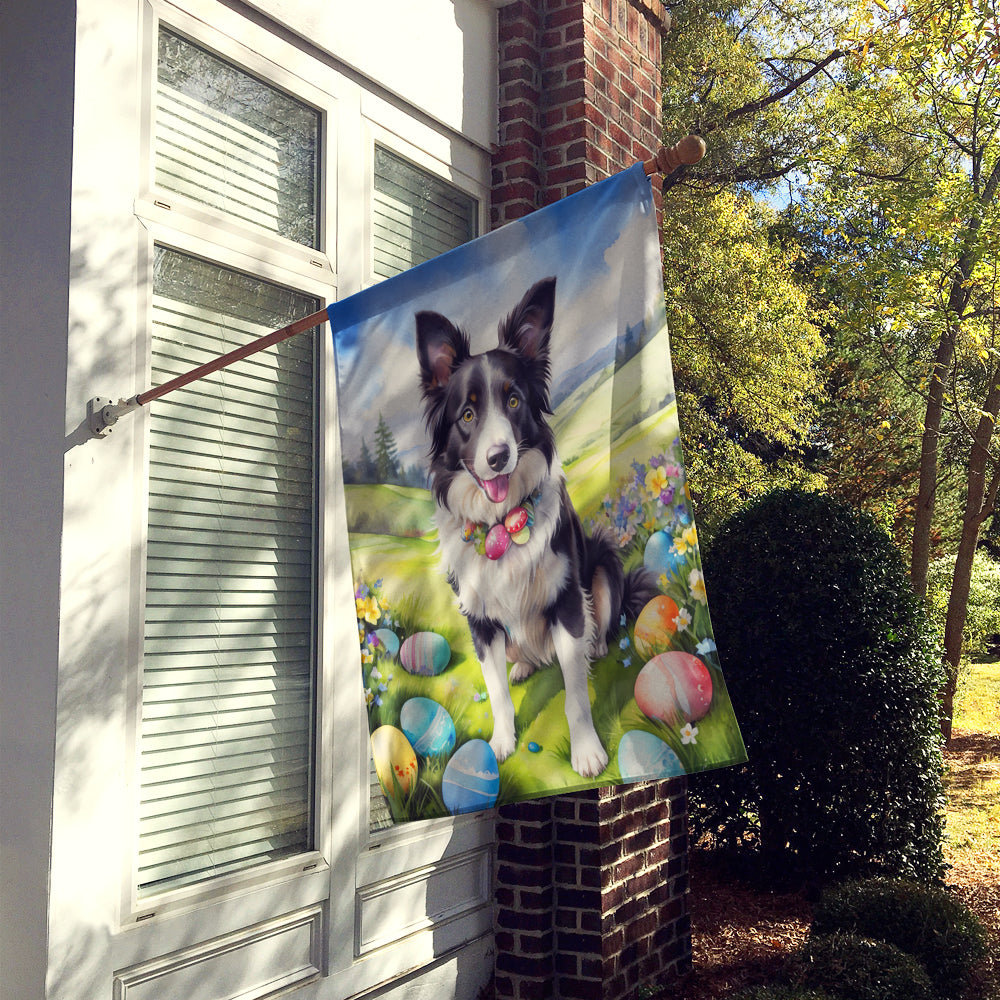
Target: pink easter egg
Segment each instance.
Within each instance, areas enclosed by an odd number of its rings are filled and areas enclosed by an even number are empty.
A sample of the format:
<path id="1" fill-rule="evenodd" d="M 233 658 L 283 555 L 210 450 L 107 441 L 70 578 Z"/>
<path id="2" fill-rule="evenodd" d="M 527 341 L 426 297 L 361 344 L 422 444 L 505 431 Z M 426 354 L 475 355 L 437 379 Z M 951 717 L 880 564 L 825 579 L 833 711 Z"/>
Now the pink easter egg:
<path id="1" fill-rule="evenodd" d="M 655 657 L 644 666 L 637 676 L 634 688 L 634 694 L 637 706 L 648 719 L 659 719 L 668 724 L 674 724 L 680 721 L 681 715 L 678 703 L 673 675 L 664 663 L 662 655 Z"/>
<path id="2" fill-rule="evenodd" d="M 678 702 L 685 719 L 690 722 L 695 722 L 701 719 L 708 713 L 713 697 L 713 686 L 710 672 L 702 660 L 695 656 L 686 652 L 674 651 L 660 655 L 666 661 L 668 668 L 673 675 Z"/>
<path id="3" fill-rule="evenodd" d="M 485 553 L 488 558 L 495 560 L 500 558 L 507 550 L 512 542 L 509 533 L 502 523 L 493 526 L 487 535 L 485 541 Z"/>
<path id="4" fill-rule="evenodd" d="M 524 506 L 518 506 L 511 510 L 504 519 L 503 523 L 508 532 L 513 535 L 519 531 L 527 524 L 528 518 L 528 512 Z"/>
<path id="5" fill-rule="evenodd" d="M 648 718 L 658 718 L 668 723 L 676 723 L 681 718 L 688 722 L 696 722 L 703 718 L 710 708 L 713 692 L 711 676 L 705 664 L 696 656 L 682 651 L 671 651 L 654 656 L 641 670 L 636 680 L 635 695 L 637 705 Z"/>

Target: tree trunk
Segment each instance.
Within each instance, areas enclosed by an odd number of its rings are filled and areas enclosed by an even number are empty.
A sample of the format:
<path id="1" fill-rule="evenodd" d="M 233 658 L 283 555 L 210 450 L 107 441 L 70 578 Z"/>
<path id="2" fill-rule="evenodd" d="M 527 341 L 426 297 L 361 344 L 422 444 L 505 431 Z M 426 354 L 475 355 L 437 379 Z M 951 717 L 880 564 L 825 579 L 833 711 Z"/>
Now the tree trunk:
<path id="1" fill-rule="evenodd" d="M 918 491 L 912 539 L 910 577 L 915 592 L 921 597 L 926 596 L 932 527 L 937 483 L 937 460 L 940 429 L 944 403 L 944 378 L 951 365 L 955 348 L 955 329 L 950 322 L 936 350 L 929 385 L 921 444 Z"/>
<path id="2" fill-rule="evenodd" d="M 974 251 L 985 213 L 993 203 L 1000 188 L 1000 158 L 994 164 L 987 181 L 980 191 L 976 183 L 977 205 L 966 226 L 962 250 L 950 288 L 946 314 L 947 329 L 936 351 L 930 381 L 921 447 L 919 484 L 912 542 L 910 577 L 915 591 L 922 597 L 926 596 L 927 579 L 937 479 L 937 456 L 944 397 L 944 379 L 953 361 L 957 332 L 970 298 L 969 285 L 973 267 Z M 982 151 L 974 159 L 974 173 L 977 178 Z"/>
<path id="3" fill-rule="evenodd" d="M 951 738 L 954 703 L 974 560 L 982 524 L 993 512 L 1000 476 L 1000 468 L 990 455 L 989 449 L 1000 404 L 1000 385 L 994 372 L 981 417 L 975 432 L 969 460 L 967 491 L 960 537 L 945 623 L 944 644 L 945 685 L 941 693 L 942 733 L 946 741 Z M 992 477 L 988 480 L 991 465 L 993 469 Z"/>

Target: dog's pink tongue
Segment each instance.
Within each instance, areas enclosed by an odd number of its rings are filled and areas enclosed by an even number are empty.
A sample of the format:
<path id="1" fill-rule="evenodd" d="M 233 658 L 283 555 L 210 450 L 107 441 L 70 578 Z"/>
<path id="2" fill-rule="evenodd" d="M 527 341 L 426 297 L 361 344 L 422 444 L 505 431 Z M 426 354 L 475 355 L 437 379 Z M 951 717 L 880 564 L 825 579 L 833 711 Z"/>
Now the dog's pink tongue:
<path id="1" fill-rule="evenodd" d="M 483 487 L 490 500 L 495 503 L 499 503 L 506 499 L 509 486 L 509 475 L 501 475 L 491 479 L 483 480 Z"/>

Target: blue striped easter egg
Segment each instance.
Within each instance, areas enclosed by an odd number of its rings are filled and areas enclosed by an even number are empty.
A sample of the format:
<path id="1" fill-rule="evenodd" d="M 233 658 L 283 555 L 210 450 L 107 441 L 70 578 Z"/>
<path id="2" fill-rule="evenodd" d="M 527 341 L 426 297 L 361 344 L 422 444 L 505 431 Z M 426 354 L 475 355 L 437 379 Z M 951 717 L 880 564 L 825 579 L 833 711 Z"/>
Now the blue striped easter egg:
<path id="1" fill-rule="evenodd" d="M 456 730 L 452 718 L 446 709 L 436 701 L 425 697 L 413 697 L 404 703 L 400 711 L 400 727 L 418 755 L 425 757 L 449 753 L 456 744 Z"/>
<path id="2" fill-rule="evenodd" d="M 683 775 L 685 771 L 675 752 L 667 744 L 652 733 L 642 730 L 630 730 L 623 735 L 618 747 L 617 756 L 619 768 L 623 781 L 629 782 L 653 778 L 668 778 Z"/>

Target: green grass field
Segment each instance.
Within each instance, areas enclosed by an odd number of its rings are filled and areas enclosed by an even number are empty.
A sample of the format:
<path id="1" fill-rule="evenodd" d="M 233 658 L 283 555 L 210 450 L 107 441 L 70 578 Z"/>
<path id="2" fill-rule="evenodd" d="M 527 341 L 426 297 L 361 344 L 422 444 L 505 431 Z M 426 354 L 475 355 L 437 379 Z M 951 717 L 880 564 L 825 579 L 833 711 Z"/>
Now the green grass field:
<path id="1" fill-rule="evenodd" d="M 614 751 L 626 731 L 646 730 L 670 745 L 688 773 L 742 760 L 745 753 L 719 665 L 713 652 L 703 656 L 712 676 L 714 697 L 709 714 L 697 722 L 696 739 L 683 739 L 680 724 L 670 725 L 646 717 L 637 707 L 633 692 L 637 675 L 647 660 L 635 650 L 633 622 L 620 629 L 606 656 L 592 664 L 591 691 L 595 725 L 610 757 L 607 769 L 595 779 L 582 779 L 570 766 L 568 728 L 564 713 L 565 694 L 561 674 L 555 665 L 540 670 L 512 689 L 519 747 L 500 767 L 500 803 L 520 800 L 555 790 L 572 791 L 621 781 Z M 402 705 L 411 697 L 427 697 L 444 706 L 455 724 L 458 745 L 475 738 L 489 740 L 493 726 L 492 713 L 467 626 L 436 558 L 436 533 L 425 522 L 423 536 L 351 533 L 352 561 L 356 585 L 368 588 L 378 601 L 377 621 L 362 621 L 366 635 L 377 627 L 389 627 L 401 638 L 419 631 L 435 631 L 447 640 L 452 654 L 447 668 L 435 677 L 413 676 L 378 648 L 363 668 L 372 730 L 386 724 L 398 727 Z M 402 496 L 397 488 L 348 486 L 349 509 L 363 510 L 366 524 L 382 523 L 393 512 L 402 514 L 402 523 L 416 525 L 427 509 L 422 496 Z M 389 795 L 396 818 L 428 817 L 445 813 L 440 791 L 445 761 L 421 760 L 417 788 L 408 795 Z M 697 606 L 689 634 L 675 636 L 669 647 L 693 653 L 699 637 L 708 633 L 707 608 Z M 679 605 L 692 602 L 683 585 L 676 581 L 666 588 Z M 415 501 L 415 510 L 405 510 L 409 500 Z"/>
<path id="2" fill-rule="evenodd" d="M 953 737 L 947 752 L 949 767 L 947 782 L 947 859 L 953 865 L 972 864 L 986 865 L 1000 881 L 1000 662 L 972 664 L 960 683 L 954 720 Z"/>

